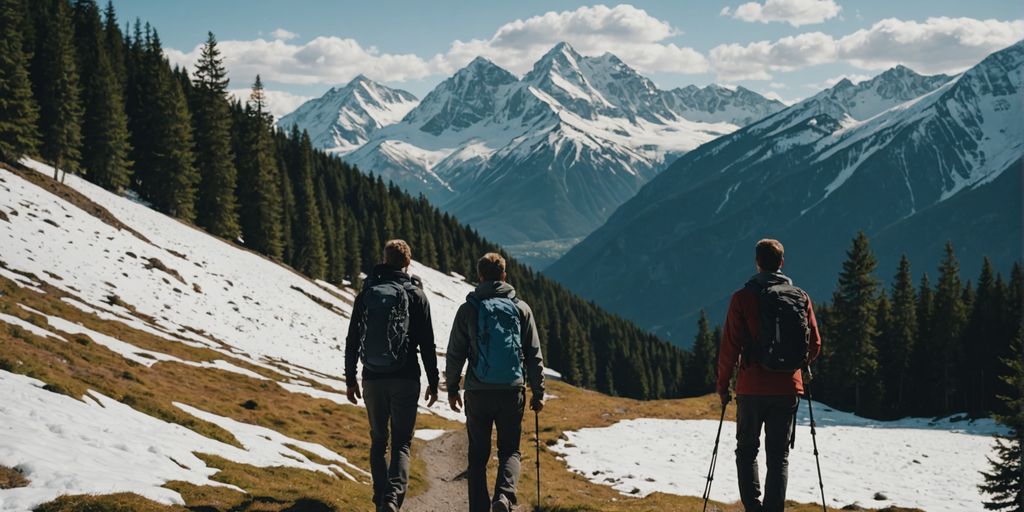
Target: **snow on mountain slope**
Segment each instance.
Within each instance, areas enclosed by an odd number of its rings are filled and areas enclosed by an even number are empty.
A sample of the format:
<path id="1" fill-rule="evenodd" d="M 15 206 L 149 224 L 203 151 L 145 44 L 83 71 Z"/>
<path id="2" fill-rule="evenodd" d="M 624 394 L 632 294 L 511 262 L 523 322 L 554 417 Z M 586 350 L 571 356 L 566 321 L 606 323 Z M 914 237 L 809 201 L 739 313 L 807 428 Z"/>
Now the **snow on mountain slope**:
<path id="1" fill-rule="evenodd" d="M 563 42 L 550 49 L 521 80 L 484 58 L 478 58 L 429 93 L 401 122 L 375 132 L 363 147 L 346 155 L 346 160 L 369 172 L 379 173 L 415 194 L 422 193 L 497 242 L 507 244 L 542 244 L 585 236 L 654 175 L 681 154 L 763 116 L 781 110 L 784 106 L 745 89 L 731 90 L 717 86 L 665 92 L 610 53 L 594 57 L 583 56 Z M 528 221 L 511 225 L 495 202 L 513 205 Z"/>
<path id="2" fill-rule="evenodd" d="M 888 422 L 866 420 L 816 403 L 817 439 L 828 506 L 838 509 L 855 502 L 864 507 L 896 506 L 921 508 L 930 512 L 981 510 L 982 498 L 976 487 L 982 482 L 981 471 L 989 468 L 986 457 L 992 446 L 992 434 L 1005 432 L 991 420 L 966 421 L 911 419 Z M 670 420 L 646 418 L 622 421 L 611 426 L 570 432 L 554 447 L 571 469 L 595 483 L 609 485 L 628 496 L 644 496 L 656 492 L 694 496 L 702 494 L 718 425 L 716 420 Z M 796 446 L 790 451 L 788 499 L 804 503 L 821 503 L 806 406 L 802 402 L 798 419 Z M 710 498 L 726 503 L 739 501 L 735 465 L 731 456 L 735 446 L 735 423 L 729 420 L 723 425 L 717 466 Z M 629 446 L 609 451 L 607 447 L 621 445 L 621 439 L 630 439 Z M 763 451 L 759 459 L 761 476 L 766 473 Z M 887 499 L 877 500 L 874 493 L 882 493 Z"/>
<path id="3" fill-rule="evenodd" d="M 339 154 L 345 154 L 363 145 L 374 132 L 384 127 L 398 122 L 418 104 L 417 97 L 405 91 L 389 88 L 360 75 L 342 87 L 332 88 L 322 96 L 308 101 L 292 112 L 278 120 L 277 125 L 287 130 L 294 126 L 309 132 L 313 144 L 318 147 L 327 148 Z"/>
<path id="4" fill-rule="evenodd" d="M 994 53 L 958 77 L 923 77 L 899 66 L 857 85 L 845 82 L 687 153 L 625 203 L 602 226 L 544 272 L 571 289 L 672 339 L 688 341 L 700 309 L 705 307 L 716 321 L 723 315 L 729 294 L 751 274 L 750 248 L 760 236 L 773 236 L 785 242 L 794 277 L 815 296 L 827 297 L 850 239 L 861 229 L 871 237 L 882 268 L 894 268 L 903 251 L 921 268 L 933 268 L 946 240 L 953 240 L 964 268 L 977 268 L 986 254 L 1003 270 L 1019 258 L 1019 247 L 1011 233 L 1021 233 L 1020 201 L 1012 193 L 1020 179 L 1019 166 L 1024 154 L 1024 115 L 1020 99 L 1024 61 L 1024 42 Z M 642 266 L 621 265 L 624 260 L 657 262 Z M 676 255 L 670 262 L 656 256 L 667 251 Z"/>
<path id="5" fill-rule="evenodd" d="M 62 301 L 90 316 L 141 331 L 167 342 L 210 349 L 223 356 L 220 360 L 197 362 L 136 346 L 57 316 L 40 314 L 21 304 L 13 309 L 44 316 L 45 328 L 5 314 L 0 316 L 0 326 L 14 325 L 63 342 L 80 332 L 129 361 L 149 367 L 171 361 L 201 368 L 214 368 L 261 380 L 291 392 L 345 403 L 343 373 L 344 348 L 354 290 L 309 280 L 289 269 L 70 175 L 66 179 L 67 185 L 104 208 L 116 219 L 105 221 L 16 174 L 0 170 L 0 276 L 42 294 L 44 283 L 67 295 Z M 324 448 L 285 438 L 275 432 L 213 416 L 183 403 L 180 409 L 232 432 L 246 449 L 231 447 L 121 405 L 94 393 L 80 402 L 39 388 L 41 382 L 0 371 L 0 417 L 0 466 L 19 467 L 31 473 L 29 488 L 0 492 L 1 510 L 22 510 L 63 493 L 136 492 L 165 503 L 181 503 L 177 494 L 159 486 L 171 479 L 209 485 L 214 470 L 186 454 L 195 451 L 220 455 L 232 461 L 260 466 L 285 465 L 361 477 L 365 473 Z M 435 337 L 442 355 L 456 309 L 472 287 L 460 277 L 443 274 L 414 262 L 410 271 L 421 277 L 432 308 Z M 456 421 L 462 418 L 440 402 L 428 411 Z M 314 454 L 332 464 L 311 461 L 284 447 L 285 443 Z M 25 161 L 46 176 L 52 174 L 50 166 Z M 260 375 L 240 366 L 244 363 L 263 370 Z"/>

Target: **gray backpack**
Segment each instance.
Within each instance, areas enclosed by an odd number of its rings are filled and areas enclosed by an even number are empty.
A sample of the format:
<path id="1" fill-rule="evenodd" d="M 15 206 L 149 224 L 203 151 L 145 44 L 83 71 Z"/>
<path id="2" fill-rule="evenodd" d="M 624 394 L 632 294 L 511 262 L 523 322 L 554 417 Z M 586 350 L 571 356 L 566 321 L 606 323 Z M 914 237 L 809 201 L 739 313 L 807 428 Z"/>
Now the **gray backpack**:
<path id="1" fill-rule="evenodd" d="M 403 368 L 408 357 L 409 309 L 409 294 L 412 284 L 393 281 L 371 281 L 366 282 L 363 292 L 363 313 L 361 319 L 360 358 L 365 367 L 373 372 L 392 373 Z"/>

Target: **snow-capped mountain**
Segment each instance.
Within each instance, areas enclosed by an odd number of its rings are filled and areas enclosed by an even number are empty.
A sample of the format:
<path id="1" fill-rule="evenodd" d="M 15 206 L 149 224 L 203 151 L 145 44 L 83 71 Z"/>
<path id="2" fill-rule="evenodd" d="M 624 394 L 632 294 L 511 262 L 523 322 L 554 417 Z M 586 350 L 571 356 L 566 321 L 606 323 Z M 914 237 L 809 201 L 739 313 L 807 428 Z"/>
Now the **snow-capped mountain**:
<path id="1" fill-rule="evenodd" d="M 701 307 L 720 317 L 729 294 L 752 273 L 752 247 L 760 236 L 774 236 L 786 243 L 788 268 L 799 284 L 820 298 L 829 293 L 849 242 L 859 229 L 868 234 L 879 258 L 881 275 L 887 275 L 903 251 L 924 270 L 937 263 L 946 240 L 953 240 L 965 268 L 977 268 L 985 254 L 1003 269 L 1020 257 L 1021 222 L 1021 164 L 1024 153 L 1024 110 L 1021 99 L 1024 41 L 996 53 L 957 77 L 923 77 L 901 66 L 856 85 L 845 81 L 782 111 L 686 154 L 618 209 L 606 223 L 545 272 L 606 307 L 677 340 L 685 340 Z"/>
<path id="2" fill-rule="evenodd" d="M 484 58 L 478 58 L 429 93 L 401 122 L 375 132 L 366 144 L 345 156 L 349 162 L 390 179 L 414 193 L 423 193 L 495 241 L 516 247 L 582 237 L 601 224 L 613 210 L 679 155 L 762 116 L 781 110 L 785 105 L 742 88 L 732 89 L 715 86 L 664 91 L 610 53 L 594 57 L 583 56 L 563 42 L 546 53 L 521 80 Z"/>
<path id="3" fill-rule="evenodd" d="M 296 126 L 309 132 L 313 144 L 319 147 L 328 148 L 340 154 L 349 152 L 365 143 L 371 134 L 385 126 L 398 122 L 419 103 L 417 98 L 409 92 L 390 88 L 359 75 L 343 87 L 335 87 L 320 97 L 306 102 L 293 112 L 281 118 L 277 124 L 286 129 Z"/>

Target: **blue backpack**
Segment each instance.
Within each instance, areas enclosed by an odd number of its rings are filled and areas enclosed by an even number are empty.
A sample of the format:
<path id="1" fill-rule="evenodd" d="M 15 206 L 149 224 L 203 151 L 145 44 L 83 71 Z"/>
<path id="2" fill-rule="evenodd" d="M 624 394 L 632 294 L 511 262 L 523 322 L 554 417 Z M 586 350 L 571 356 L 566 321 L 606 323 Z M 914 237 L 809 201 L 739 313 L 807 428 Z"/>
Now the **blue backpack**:
<path id="1" fill-rule="evenodd" d="M 472 370 L 477 379 L 482 383 L 504 385 L 511 385 L 521 380 L 524 376 L 520 313 L 514 299 L 499 297 L 494 297 L 481 300 L 471 295 L 466 299 L 477 309 L 478 317 L 476 345 L 473 350 L 475 357 Z"/>

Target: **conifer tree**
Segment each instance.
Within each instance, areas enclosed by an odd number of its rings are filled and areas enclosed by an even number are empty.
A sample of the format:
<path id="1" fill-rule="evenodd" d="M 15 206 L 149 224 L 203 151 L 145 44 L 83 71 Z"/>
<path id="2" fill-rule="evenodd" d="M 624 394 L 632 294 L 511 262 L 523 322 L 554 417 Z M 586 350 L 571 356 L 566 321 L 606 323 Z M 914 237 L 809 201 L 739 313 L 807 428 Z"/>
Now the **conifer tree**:
<path id="1" fill-rule="evenodd" d="M 214 235 L 229 239 L 236 239 L 240 233 L 236 196 L 237 176 L 231 145 L 231 119 L 227 94 L 228 80 L 215 36 L 210 31 L 194 72 L 193 120 L 196 137 L 196 163 L 200 176 L 197 200 L 197 223 Z"/>
<path id="2" fill-rule="evenodd" d="M 93 182 L 115 192 L 119 192 L 129 185 L 131 171 L 129 134 L 121 84 L 115 73 L 108 54 L 98 7 L 94 0 L 76 0 L 74 7 L 75 42 L 77 51 L 77 66 L 81 71 L 80 80 L 83 85 L 83 101 L 84 105 L 82 165 L 88 178 Z"/>
<path id="3" fill-rule="evenodd" d="M 103 40 L 107 56 L 114 74 L 122 91 L 125 91 L 127 85 L 126 52 L 124 35 L 121 31 L 115 9 L 113 5 L 112 0 L 108 0 L 104 13 Z"/>
<path id="4" fill-rule="evenodd" d="M 843 404 L 852 405 L 855 413 L 862 414 L 868 409 L 873 385 L 877 385 L 877 352 L 874 342 L 876 335 L 878 282 L 874 275 L 877 263 L 865 234 L 861 232 L 853 241 L 840 275 L 838 285 L 833 297 L 833 329 L 831 338 L 834 349 L 829 359 L 830 379 L 839 392 Z"/>
<path id="5" fill-rule="evenodd" d="M 239 156 L 240 183 L 239 188 L 241 212 L 241 226 L 245 244 L 257 251 L 276 259 L 281 259 L 283 253 L 282 238 L 282 219 L 280 183 L 279 173 L 274 155 L 270 129 L 271 119 L 265 108 L 265 98 L 261 79 L 257 74 L 246 110 L 247 114 L 242 152 Z"/>
<path id="6" fill-rule="evenodd" d="M 308 133 L 303 131 L 299 144 L 296 174 L 297 181 L 294 189 L 298 223 L 295 227 L 296 236 L 295 243 L 295 268 L 307 275 L 320 280 L 324 277 L 327 263 L 324 248 L 324 236 L 321 223 L 321 218 L 313 188 L 312 161 L 313 150 Z"/>
<path id="7" fill-rule="evenodd" d="M 893 410 L 903 411 L 906 397 L 908 373 L 911 369 L 911 361 L 918 330 L 916 305 L 917 300 L 909 261 L 905 254 L 901 258 L 898 270 L 893 280 L 892 289 L 892 313 L 889 340 L 889 348 L 882 357 L 886 364 L 885 385 Z"/>
<path id="8" fill-rule="evenodd" d="M 997 421 L 1009 429 L 1009 433 L 998 437 L 995 446 L 995 458 L 989 458 L 990 470 L 984 473 L 984 483 L 979 486 L 980 491 L 989 497 L 984 503 L 984 509 L 1011 512 L 1024 512 L 1024 352 L 1021 347 L 1024 342 L 1024 328 L 1018 330 L 1012 346 L 1011 356 L 1003 360 L 1008 371 L 1004 378 L 1010 393 L 1001 398 L 1008 413 L 996 416 Z"/>
<path id="9" fill-rule="evenodd" d="M 0 99 L 0 159 L 10 162 L 15 161 L 26 155 L 32 155 L 37 151 L 39 144 L 39 136 L 37 126 L 39 112 L 32 91 L 28 70 L 29 60 L 24 50 L 25 46 L 22 35 L 25 21 L 23 9 L 24 5 L 21 0 L 0 0 Z"/>
<path id="10" fill-rule="evenodd" d="M 992 401 L 996 395 L 990 372 L 998 372 L 1001 365 L 1001 358 L 1006 356 L 1010 338 L 1002 331 L 1001 321 L 1003 304 L 1005 300 L 997 283 L 991 261 L 986 257 L 983 262 L 973 306 L 969 308 L 970 313 L 962 339 L 963 350 L 965 355 L 962 368 L 964 372 L 963 384 L 965 387 L 968 411 L 973 416 L 979 416 L 993 409 L 996 404 Z"/>
<path id="11" fill-rule="evenodd" d="M 34 4 L 37 12 L 33 18 L 40 24 L 35 28 L 37 40 L 31 66 L 31 75 L 35 97 L 39 107 L 39 129 L 41 137 L 40 154 L 44 158 L 54 165 L 54 179 L 58 178 L 61 171 L 78 172 L 81 155 L 82 136 L 81 127 L 83 112 L 79 93 L 80 87 L 74 44 L 74 35 L 67 0 L 41 0 Z"/>
<path id="12" fill-rule="evenodd" d="M 710 330 L 707 315 L 702 308 L 698 322 L 698 331 L 694 340 L 692 355 L 690 359 L 691 363 L 688 373 L 688 384 L 689 392 L 695 395 L 703 395 L 714 391 L 717 371 L 717 348 L 714 335 Z"/>
<path id="13" fill-rule="evenodd" d="M 941 399 L 941 413 L 946 414 L 954 412 L 955 401 L 960 392 L 957 380 L 957 366 L 962 359 L 960 340 L 966 321 L 966 311 L 963 301 L 963 288 L 960 278 L 960 269 L 952 243 L 947 242 L 945 249 L 946 256 L 939 268 L 939 276 L 934 300 L 935 306 L 932 337 L 934 341 L 934 349 L 937 363 L 933 369 L 934 384 L 938 395 Z"/>

